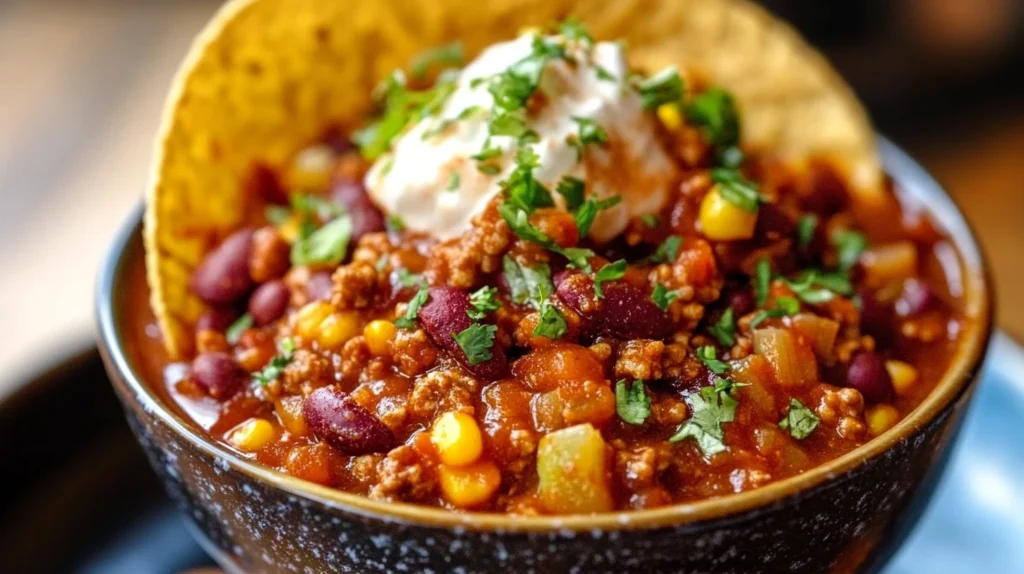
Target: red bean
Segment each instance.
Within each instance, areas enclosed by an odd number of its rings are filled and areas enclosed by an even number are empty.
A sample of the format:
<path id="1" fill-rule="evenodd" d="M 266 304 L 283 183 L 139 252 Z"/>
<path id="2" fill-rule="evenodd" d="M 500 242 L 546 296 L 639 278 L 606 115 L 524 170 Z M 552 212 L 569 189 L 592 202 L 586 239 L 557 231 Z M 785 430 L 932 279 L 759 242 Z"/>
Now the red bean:
<path id="1" fill-rule="evenodd" d="M 373 453 L 385 453 L 391 449 L 395 441 L 393 434 L 382 422 L 344 393 L 332 387 L 322 387 L 311 393 L 304 401 L 302 410 L 304 419 L 317 438 L 347 454 L 355 456 Z"/>
<path id="2" fill-rule="evenodd" d="M 609 282 L 602 284 L 604 296 L 599 302 L 594 299 L 593 279 L 578 273 L 563 280 L 556 288 L 556 292 L 560 299 L 584 318 L 584 331 L 591 335 L 606 335 L 622 339 L 652 338 L 659 339 L 668 336 L 672 330 L 672 325 L 668 315 L 653 303 L 648 292 L 623 282 Z"/>
<path id="3" fill-rule="evenodd" d="M 251 168 L 243 184 L 243 190 L 247 198 L 261 200 L 266 203 L 287 205 L 289 200 L 287 193 L 273 169 L 264 163 L 254 163 Z"/>
<path id="4" fill-rule="evenodd" d="M 756 307 L 756 303 L 754 295 L 749 287 L 732 286 L 734 287 L 727 288 L 721 299 L 732 308 L 735 318 L 741 317 L 753 311 Z"/>
<path id="5" fill-rule="evenodd" d="M 774 204 L 768 203 L 761 206 L 758 212 L 758 216 L 755 231 L 755 237 L 763 241 L 774 241 L 786 237 L 792 236 L 795 231 L 795 225 L 791 219 L 778 207 Z"/>
<path id="6" fill-rule="evenodd" d="M 311 300 L 318 301 L 325 301 L 331 299 L 332 296 L 333 284 L 330 273 L 325 271 L 319 271 L 311 275 L 307 281 L 305 288 L 306 294 Z"/>
<path id="7" fill-rule="evenodd" d="M 282 316 L 287 308 L 290 297 L 290 293 L 284 282 L 280 280 L 272 280 L 261 285 L 255 290 L 249 300 L 248 311 L 257 325 L 266 325 L 276 320 Z"/>
<path id="8" fill-rule="evenodd" d="M 895 321 L 895 315 L 892 305 L 879 301 L 873 292 L 862 290 L 859 294 L 861 305 L 861 330 L 865 333 L 871 335 L 881 344 L 888 345 L 894 339 Z"/>
<path id="9" fill-rule="evenodd" d="M 905 281 L 900 298 L 896 303 L 896 307 L 900 314 L 904 316 L 916 315 L 927 310 L 936 303 L 937 298 L 933 290 L 925 283 L 917 279 L 912 278 Z"/>
<path id="10" fill-rule="evenodd" d="M 196 330 L 201 331 L 205 330 L 222 332 L 238 318 L 239 314 L 234 308 L 228 307 L 214 307 L 205 311 L 199 318 L 196 324 Z"/>
<path id="11" fill-rule="evenodd" d="M 253 285 L 249 271 L 249 259 L 252 246 L 253 229 L 242 229 L 229 236 L 221 244 L 211 251 L 194 271 L 191 280 L 191 289 L 203 301 L 212 305 L 233 303 L 248 294 Z"/>
<path id="12" fill-rule="evenodd" d="M 879 354 L 869 351 L 862 351 L 853 357 L 848 368 L 846 379 L 846 386 L 859 390 L 867 402 L 872 403 L 884 402 L 893 395 L 893 385 L 891 377 L 886 369 L 884 361 Z"/>
<path id="13" fill-rule="evenodd" d="M 384 230 L 384 219 L 382 214 L 372 202 L 369 197 L 362 182 L 356 179 L 348 178 L 341 178 L 334 184 L 331 194 L 332 199 L 346 208 L 351 216 L 353 225 L 352 240 L 356 241 L 365 234 Z"/>
<path id="14" fill-rule="evenodd" d="M 469 295 L 465 292 L 451 287 L 434 287 L 429 290 L 428 300 L 419 313 L 419 319 L 424 329 L 436 344 L 447 350 L 467 369 L 477 377 L 489 381 L 504 378 L 508 372 L 507 359 L 503 348 L 495 342 L 491 348 L 492 358 L 475 365 L 470 364 L 465 353 L 453 337 L 471 326 L 472 322 L 467 314 L 470 304 Z"/>
<path id="15" fill-rule="evenodd" d="M 824 216 L 830 216 L 843 210 L 849 202 L 849 194 L 843 182 L 831 168 L 822 164 L 814 166 L 813 171 L 814 182 L 812 192 L 802 198 L 803 205 L 806 209 Z"/>
<path id="16" fill-rule="evenodd" d="M 229 355 L 222 352 L 210 352 L 198 355 L 192 362 L 190 378 L 211 396 L 220 400 L 226 399 L 240 390 L 248 378 L 248 373 Z"/>

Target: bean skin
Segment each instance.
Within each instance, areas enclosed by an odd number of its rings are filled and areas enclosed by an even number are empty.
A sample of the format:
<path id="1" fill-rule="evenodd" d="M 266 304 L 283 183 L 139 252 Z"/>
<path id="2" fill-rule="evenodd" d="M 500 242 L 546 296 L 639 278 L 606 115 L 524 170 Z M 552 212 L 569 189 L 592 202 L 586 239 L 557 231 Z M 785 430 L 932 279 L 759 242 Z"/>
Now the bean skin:
<path id="1" fill-rule="evenodd" d="M 875 352 L 863 351 L 853 357 L 848 368 L 846 379 L 846 386 L 859 390 L 867 402 L 872 403 L 884 402 L 893 396 L 893 384 L 882 357 Z"/>
<path id="2" fill-rule="evenodd" d="M 192 362 L 191 371 L 191 379 L 211 396 L 219 400 L 223 400 L 237 393 L 248 379 L 248 375 L 242 367 L 228 354 L 221 352 L 210 352 L 198 355 Z"/>
<path id="3" fill-rule="evenodd" d="M 332 387 L 322 387 L 311 393 L 304 401 L 302 410 L 304 418 L 316 437 L 344 453 L 355 456 L 373 453 L 384 453 L 389 451 L 395 443 L 395 439 L 391 431 L 382 422 L 344 393 Z"/>
<path id="4" fill-rule="evenodd" d="M 565 304 L 580 314 L 584 321 L 584 331 L 591 335 L 605 335 L 623 339 L 637 339 L 641 338 L 660 339 L 668 336 L 673 329 L 669 316 L 650 300 L 650 294 L 641 289 L 623 282 L 607 282 L 603 284 L 604 298 L 599 301 L 595 300 L 593 282 L 589 277 L 578 273 L 561 280 L 556 289 L 557 295 Z"/>
<path id="5" fill-rule="evenodd" d="M 458 289 L 447 287 L 434 287 L 429 290 L 428 300 L 419 313 L 419 319 L 425 330 L 435 343 L 448 351 L 468 370 L 479 378 L 490 381 L 504 378 L 508 372 L 508 364 L 504 349 L 495 343 L 491 348 L 492 358 L 475 365 L 470 364 L 465 353 L 453 337 L 468 328 L 472 323 L 466 312 L 470 309 L 470 299 L 467 293 Z"/>
<path id="6" fill-rule="evenodd" d="M 259 286 L 253 293 L 249 300 L 248 311 L 257 325 L 266 325 L 276 320 L 282 316 L 287 308 L 290 297 L 290 292 L 282 280 L 273 280 Z"/>
<path id="7" fill-rule="evenodd" d="M 194 271 L 191 280 L 191 289 L 203 301 L 212 305 L 222 305 L 234 303 L 249 293 L 253 286 L 249 270 L 249 259 L 252 247 L 253 229 L 242 229 L 229 236 L 221 244 L 211 251 Z"/>
<path id="8" fill-rule="evenodd" d="M 198 319 L 196 325 L 196 331 L 210 331 L 223 332 L 238 318 L 239 314 L 234 308 L 226 307 L 214 307 L 205 311 Z"/>

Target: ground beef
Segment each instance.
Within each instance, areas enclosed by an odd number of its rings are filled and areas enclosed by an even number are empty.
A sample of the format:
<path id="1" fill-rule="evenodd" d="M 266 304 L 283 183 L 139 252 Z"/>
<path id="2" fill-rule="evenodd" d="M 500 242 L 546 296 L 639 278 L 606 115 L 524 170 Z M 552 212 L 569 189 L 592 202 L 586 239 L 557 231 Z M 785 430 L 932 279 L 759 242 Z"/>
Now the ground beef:
<path id="1" fill-rule="evenodd" d="M 662 378 L 662 357 L 666 346 L 662 341 L 646 339 L 635 339 L 627 342 L 620 346 L 618 357 L 615 364 L 615 377 L 635 380 L 649 380 Z"/>
<path id="2" fill-rule="evenodd" d="M 352 338 L 343 345 L 340 355 L 341 363 L 340 370 L 342 381 L 351 384 L 355 384 L 359 379 L 362 373 L 364 366 L 372 359 L 372 354 L 367 345 L 364 337 L 360 335 Z"/>
<path id="3" fill-rule="evenodd" d="M 340 267 L 332 274 L 333 288 L 332 304 L 338 309 L 342 311 L 369 307 L 373 301 L 375 294 L 386 290 L 387 286 L 379 284 L 377 271 L 373 264 L 365 261 L 355 261 L 351 263 Z"/>
<path id="4" fill-rule="evenodd" d="M 823 424 L 834 427 L 841 436 L 849 440 L 858 441 L 864 438 L 866 427 L 863 420 L 864 398 L 858 390 L 850 388 L 840 388 L 824 384 L 820 384 L 821 397 L 816 407 L 815 412 Z"/>
<path id="5" fill-rule="evenodd" d="M 473 398 L 479 390 L 480 386 L 478 381 L 464 372 L 461 368 L 456 367 L 451 369 L 441 369 L 430 372 L 416 379 L 409 401 L 409 407 L 414 416 L 432 419 L 441 412 L 460 411 L 469 414 L 474 414 Z"/>
<path id="6" fill-rule="evenodd" d="M 666 426 L 674 426 L 679 425 L 688 418 L 688 405 L 682 400 L 673 396 L 665 395 L 655 395 L 652 400 L 651 409 L 651 413 L 652 421 L 656 424 Z"/>
<path id="7" fill-rule="evenodd" d="M 482 275 L 492 273 L 501 268 L 501 256 L 511 243 L 512 234 L 497 210 L 498 201 L 494 200 L 479 214 L 473 218 L 470 230 L 457 239 L 438 244 L 433 247 L 429 261 L 428 274 L 431 284 L 438 285 L 445 284 L 457 288 L 468 289 L 478 284 Z"/>
<path id="8" fill-rule="evenodd" d="M 403 445 L 390 451 L 376 466 L 378 481 L 369 491 L 369 496 L 373 498 L 394 501 L 421 501 L 432 495 L 436 489 L 436 465 L 411 446 Z"/>
<path id="9" fill-rule="evenodd" d="M 256 230 L 253 235 L 249 263 L 250 276 L 254 282 L 261 283 L 281 277 L 290 269 L 290 246 L 277 232 L 273 227 L 267 226 Z"/>
<path id="10" fill-rule="evenodd" d="M 438 355 L 438 350 L 431 341 L 424 330 L 418 329 L 414 331 L 399 328 L 392 345 L 392 360 L 402 373 L 411 377 L 424 373 L 436 362 Z"/>
<path id="11" fill-rule="evenodd" d="M 291 394 L 298 394 L 307 395 L 314 390 L 333 382 L 334 372 L 330 361 L 326 358 L 307 350 L 299 349 L 294 354 L 292 359 L 282 372 L 281 379 L 284 390 Z"/>
<path id="12" fill-rule="evenodd" d="M 689 346 L 674 342 L 665 346 L 665 350 L 662 357 L 662 368 L 664 377 L 675 379 L 686 382 L 696 379 L 701 373 L 702 366 L 699 360 L 689 354 Z"/>

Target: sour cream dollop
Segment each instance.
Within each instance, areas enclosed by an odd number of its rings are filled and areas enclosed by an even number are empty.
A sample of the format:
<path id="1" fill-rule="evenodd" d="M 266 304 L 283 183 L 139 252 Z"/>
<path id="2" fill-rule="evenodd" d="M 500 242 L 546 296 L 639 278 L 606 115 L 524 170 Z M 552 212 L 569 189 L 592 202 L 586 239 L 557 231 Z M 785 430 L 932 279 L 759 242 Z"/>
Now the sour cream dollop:
<path id="1" fill-rule="evenodd" d="M 531 146 L 540 159 L 533 177 L 554 192 L 559 181 L 567 174 L 585 181 L 587 197 L 605 198 L 618 195 L 623 201 L 599 214 L 589 234 L 597 242 L 606 242 L 621 233 L 632 218 L 659 211 L 676 176 L 675 166 L 658 137 L 652 114 L 644 111 L 640 95 L 626 84 L 629 67 L 621 44 L 568 41 L 565 46 L 567 57 L 551 59 L 544 68 L 538 84 L 538 105 L 529 107 L 525 125 L 540 137 Z M 390 152 L 377 160 L 364 180 L 372 198 L 384 211 L 399 216 L 408 229 L 426 232 L 442 240 L 454 237 L 468 229 L 471 218 L 485 207 L 514 168 L 518 140 L 510 136 L 491 136 L 490 146 L 499 149 L 497 174 L 482 173 L 474 156 L 484 148 L 488 138 L 488 123 L 496 104 L 484 81 L 472 81 L 497 75 L 532 54 L 534 37 L 530 34 L 488 48 L 458 74 L 454 90 L 439 113 L 419 121 L 393 140 Z M 607 143 L 584 146 L 582 155 L 571 142 L 579 135 L 580 125 L 576 117 L 592 120 L 607 133 Z M 553 193 L 557 204 L 564 209 L 564 200 Z"/>

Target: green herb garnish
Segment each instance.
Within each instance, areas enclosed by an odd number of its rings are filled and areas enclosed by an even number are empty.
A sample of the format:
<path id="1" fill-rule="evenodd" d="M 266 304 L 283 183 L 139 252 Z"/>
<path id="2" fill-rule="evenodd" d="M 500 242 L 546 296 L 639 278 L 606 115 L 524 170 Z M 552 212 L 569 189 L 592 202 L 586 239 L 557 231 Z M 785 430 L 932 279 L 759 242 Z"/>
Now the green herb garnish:
<path id="1" fill-rule="evenodd" d="M 374 90 L 375 99 L 383 102 L 384 113 L 369 125 L 353 134 L 353 140 L 359 145 L 362 155 L 370 160 L 375 160 L 389 150 L 392 141 L 409 123 L 421 120 L 429 115 L 437 113 L 455 89 L 454 78 L 440 78 L 432 88 L 422 91 L 407 91 L 405 77 L 400 71 L 396 71 L 379 87 Z"/>
<path id="2" fill-rule="evenodd" d="M 403 267 L 398 269 L 398 277 L 400 285 L 404 288 L 407 288 L 417 286 L 422 280 L 420 276 L 412 273 L 407 269 Z"/>
<path id="3" fill-rule="evenodd" d="M 518 305 L 528 305 L 538 310 L 554 291 L 550 268 L 546 263 L 539 263 L 532 267 L 520 265 L 507 255 L 503 258 L 503 268 L 506 281 L 509 285 L 511 300 Z"/>
<path id="4" fill-rule="evenodd" d="M 679 293 L 675 291 L 669 291 L 662 283 L 657 283 L 654 288 L 650 298 L 662 311 L 666 311 L 673 301 L 678 298 Z"/>
<path id="5" fill-rule="evenodd" d="M 491 351 L 497 329 L 496 325 L 486 325 L 474 323 L 461 332 L 452 336 L 465 354 L 470 365 L 476 365 L 491 359 L 493 355 Z"/>
<path id="6" fill-rule="evenodd" d="M 697 356 L 705 366 L 715 374 L 723 374 L 728 371 L 730 367 L 728 363 L 722 361 L 717 358 L 717 352 L 715 348 L 711 346 L 702 346 L 697 349 Z"/>
<path id="7" fill-rule="evenodd" d="M 710 457 L 727 450 L 724 440 L 723 424 L 734 420 L 737 402 L 730 394 L 731 385 L 725 384 L 720 390 L 714 386 L 706 386 L 686 398 L 692 414 L 690 419 L 668 441 L 674 443 L 690 438 L 694 439 L 705 457 Z M 726 384 L 730 381 L 720 378 Z"/>
<path id="8" fill-rule="evenodd" d="M 496 300 L 497 288 L 489 286 L 484 286 L 470 295 L 470 300 L 471 308 L 467 310 L 467 314 L 472 320 L 479 321 L 483 319 L 487 313 L 498 310 L 501 304 Z"/>
<path id="9" fill-rule="evenodd" d="M 350 219 L 346 214 L 329 222 L 322 227 L 306 234 L 301 234 L 292 246 L 290 256 L 291 262 L 293 266 L 308 265 L 322 265 L 327 266 L 336 265 L 344 259 L 352 233 L 352 224 Z"/>
<path id="10" fill-rule="evenodd" d="M 277 379 L 281 374 L 286 366 L 292 361 L 296 347 L 293 339 L 287 336 L 278 343 L 278 354 L 260 371 L 253 374 L 253 379 L 260 384 L 265 385 Z"/>
<path id="11" fill-rule="evenodd" d="M 641 380 L 635 380 L 629 387 L 626 380 L 618 380 L 615 386 L 616 412 L 623 421 L 633 425 L 642 425 L 651 414 L 650 406 L 651 401 Z"/>
<path id="12" fill-rule="evenodd" d="M 737 110 L 732 95 L 720 88 L 711 88 L 695 96 L 686 108 L 686 118 L 691 124 L 703 127 L 707 138 L 716 148 L 725 149 L 738 143 L 740 136 L 740 127 Z"/>
<path id="13" fill-rule="evenodd" d="M 812 411 L 795 398 L 791 398 L 788 414 L 778 423 L 779 427 L 788 430 L 793 438 L 800 440 L 807 438 L 817 427 L 820 421 L 819 417 Z"/>
<path id="14" fill-rule="evenodd" d="M 540 304 L 539 315 L 539 321 L 532 333 L 533 336 L 539 336 L 548 338 L 554 340 L 560 339 L 568 330 L 568 325 L 563 315 L 550 301 L 550 299 L 546 299 Z"/>
<path id="15" fill-rule="evenodd" d="M 666 238 L 649 259 L 653 263 L 670 263 L 675 260 L 682 242 L 682 237 L 673 235 Z"/>
<path id="16" fill-rule="evenodd" d="M 394 323 L 397 327 L 408 330 L 412 330 L 416 328 L 416 323 L 420 309 L 427 301 L 429 296 L 428 287 L 425 281 L 421 281 L 418 291 L 409 302 L 406 312 L 401 318 L 396 319 Z"/>
<path id="17" fill-rule="evenodd" d="M 554 206 L 554 201 L 550 191 L 533 177 L 533 171 L 539 164 L 539 157 L 531 148 L 524 146 L 519 148 L 516 155 L 516 166 L 507 179 L 500 184 L 507 204 L 524 211 L 528 215 L 538 208 Z"/>
<path id="18" fill-rule="evenodd" d="M 582 238 L 588 234 L 599 211 L 610 208 L 616 205 L 621 201 L 621 197 L 617 195 L 604 199 L 589 199 L 585 201 L 579 207 L 574 214 L 574 218 L 578 231 L 579 236 Z"/>
<path id="19" fill-rule="evenodd" d="M 749 213 L 757 213 L 760 203 L 764 203 L 765 199 L 760 195 L 757 185 L 743 177 L 738 170 L 725 168 L 713 168 L 711 172 L 711 180 L 718 184 L 718 192 L 723 199 Z"/>
<path id="20" fill-rule="evenodd" d="M 603 282 L 616 280 L 622 278 L 625 274 L 627 267 L 627 263 L 625 259 L 621 259 L 613 263 L 608 264 L 598 270 L 593 279 L 594 285 L 595 299 L 599 300 L 604 297 L 602 286 Z"/>
<path id="21" fill-rule="evenodd" d="M 847 230 L 837 232 L 832 235 L 831 240 L 837 251 L 839 262 L 840 270 L 847 273 L 858 261 L 861 255 L 867 247 L 868 243 L 866 237 L 861 233 L 854 231 Z"/>
<path id="22" fill-rule="evenodd" d="M 446 191 L 454 191 L 458 189 L 460 185 L 461 177 L 459 173 L 460 172 L 452 171 L 449 177 L 448 183 L 446 187 Z"/>
<path id="23" fill-rule="evenodd" d="M 404 222 L 401 217 L 397 215 L 392 213 L 386 217 L 385 224 L 388 230 L 394 233 L 399 233 L 405 230 L 406 226 Z"/>
<path id="24" fill-rule="evenodd" d="M 708 327 L 709 333 L 717 339 L 719 343 L 726 347 L 730 347 L 735 344 L 735 325 L 734 312 L 732 307 L 728 307 L 722 314 L 718 321 L 715 324 Z"/>
<path id="25" fill-rule="evenodd" d="M 410 63 L 410 74 L 416 78 L 423 78 L 428 70 L 432 67 L 440 65 L 453 66 L 459 66 L 463 64 L 464 60 L 464 54 L 461 44 L 457 42 L 448 44 L 427 50 L 413 57 Z"/>
<path id="26" fill-rule="evenodd" d="M 770 309 L 761 310 L 751 319 L 750 328 L 755 328 L 768 318 L 777 318 L 795 315 L 800 311 L 800 302 L 795 298 L 787 296 L 781 296 L 776 298 L 774 307 Z"/>
<path id="27" fill-rule="evenodd" d="M 566 175 L 557 184 L 556 191 L 566 200 L 566 207 L 568 211 L 572 212 L 579 208 L 584 202 L 585 184 L 581 179 L 572 176 Z"/>
<path id="28" fill-rule="evenodd" d="M 254 325 L 254 319 L 250 314 L 245 313 L 231 324 L 225 331 L 225 336 L 226 340 L 229 344 L 234 345 L 238 343 L 244 331 L 250 328 Z"/>
<path id="29" fill-rule="evenodd" d="M 568 18 L 558 24 L 558 33 L 567 40 L 578 40 L 588 45 L 593 43 L 593 39 L 582 23 L 574 18 Z"/>
<path id="30" fill-rule="evenodd" d="M 659 219 L 657 215 L 651 214 L 645 214 L 640 216 L 640 221 L 649 228 L 654 229 L 658 227 L 659 223 Z"/>
<path id="31" fill-rule="evenodd" d="M 797 239 L 798 245 L 802 248 L 806 248 L 812 242 L 818 223 L 818 217 L 812 214 L 804 214 L 798 221 L 796 230 L 797 232 Z"/>
<path id="32" fill-rule="evenodd" d="M 649 110 L 656 108 L 661 105 L 678 101 L 683 97 L 683 82 L 675 68 L 669 67 L 639 82 L 637 88 L 641 97 L 643 108 Z"/>
<path id="33" fill-rule="evenodd" d="M 592 119 L 574 116 L 570 119 L 577 123 L 577 128 L 578 132 L 576 136 L 570 136 L 568 143 L 577 148 L 577 162 L 582 156 L 583 148 L 588 145 L 602 145 L 607 142 L 608 136 L 606 131 Z"/>
<path id="34" fill-rule="evenodd" d="M 771 264 L 768 258 L 763 258 L 756 262 L 754 284 L 755 298 L 757 307 L 762 307 L 767 299 L 769 294 L 772 275 Z"/>

